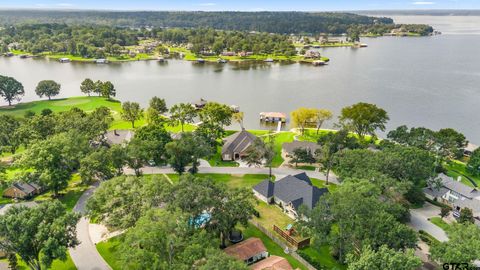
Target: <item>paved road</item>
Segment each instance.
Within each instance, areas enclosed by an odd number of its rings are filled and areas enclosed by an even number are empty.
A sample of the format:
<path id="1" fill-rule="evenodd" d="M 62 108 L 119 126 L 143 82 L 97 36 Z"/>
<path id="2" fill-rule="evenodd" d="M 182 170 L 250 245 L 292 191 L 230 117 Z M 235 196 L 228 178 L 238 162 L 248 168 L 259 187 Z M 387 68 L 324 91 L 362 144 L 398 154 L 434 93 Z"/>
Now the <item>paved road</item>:
<path id="1" fill-rule="evenodd" d="M 77 247 L 73 249 L 69 249 L 70 255 L 74 263 L 79 270 L 109 270 L 111 269 L 98 252 L 95 246 L 90 238 L 89 229 L 89 221 L 84 217 L 82 217 L 77 225 L 77 237 L 80 243 Z M 75 206 L 73 211 L 83 214 L 85 213 L 85 208 L 86 202 L 90 196 L 91 196 L 98 185 L 94 185 L 96 186 L 91 186 L 88 190 L 84 192 Z"/>
<path id="2" fill-rule="evenodd" d="M 250 168 L 238 167 L 199 167 L 199 173 L 226 174 L 269 174 L 269 168 L 248 167 Z M 272 173 L 278 179 L 285 176 L 290 175 L 299 174 L 297 173 L 305 172 L 309 177 L 319 179 L 325 179 L 325 174 L 320 172 L 299 170 L 288 168 L 273 168 Z M 169 167 L 143 167 L 142 170 L 143 174 L 174 174 L 175 172 Z M 330 173 L 329 181 L 332 183 L 338 184 L 339 182 L 336 176 Z M 125 169 L 125 174 L 132 175 L 134 174 L 133 170 L 129 169 Z"/>
<path id="3" fill-rule="evenodd" d="M 429 203 L 425 203 L 424 207 L 417 209 L 411 209 L 410 212 L 411 216 L 411 220 L 409 225 L 417 231 L 422 230 L 428 233 L 438 240 L 444 242 L 449 240 L 445 232 L 439 227 L 429 221 L 428 218 L 438 216 L 440 212 L 440 208 Z"/>

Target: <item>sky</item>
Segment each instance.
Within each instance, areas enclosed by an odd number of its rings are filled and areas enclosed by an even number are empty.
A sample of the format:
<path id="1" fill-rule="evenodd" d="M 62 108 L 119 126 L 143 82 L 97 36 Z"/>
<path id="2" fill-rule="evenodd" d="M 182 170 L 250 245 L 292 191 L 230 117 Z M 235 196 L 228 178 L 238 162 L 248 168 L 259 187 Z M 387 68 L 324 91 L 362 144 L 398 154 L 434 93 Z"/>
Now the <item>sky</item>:
<path id="1" fill-rule="evenodd" d="M 54 9 L 91 9 L 114 10 L 192 10 L 215 11 L 221 10 L 238 11 L 261 11 L 265 10 L 278 11 L 330 11 L 353 10 L 375 10 L 398 9 L 480 9 L 480 0 L 298 0 L 294 1 L 290 0 L 12 0 L 0 0 L 0 8 Z"/>

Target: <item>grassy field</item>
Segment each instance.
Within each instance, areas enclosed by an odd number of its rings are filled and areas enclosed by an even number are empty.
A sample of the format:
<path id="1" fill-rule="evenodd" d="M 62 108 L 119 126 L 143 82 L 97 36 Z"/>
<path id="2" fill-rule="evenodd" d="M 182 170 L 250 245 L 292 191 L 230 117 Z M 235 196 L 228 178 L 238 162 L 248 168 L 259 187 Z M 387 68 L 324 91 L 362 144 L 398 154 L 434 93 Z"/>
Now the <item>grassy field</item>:
<path id="1" fill-rule="evenodd" d="M 113 100 L 109 100 L 105 98 L 99 97 L 92 97 L 74 97 L 62 99 L 46 100 L 35 101 L 26 103 L 20 103 L 15 105 L 11 107 L 0 107 L 0 114 L 6 114 L 15 116 L 19 117 L 23 117 L 27 111 L 31 111 L 38 114 L 45 109 L 49 109 L 55 112 L 67 111 L 74 107 L 81 109 L 88 112 L 92 111 L 96 108 L 103 106 L 110 108 L 115 114 L 121 111 L 121 102 Z"/>
<path id="2" fill-rule="evenodd" d="M 87 96 L 83 97 L 74 97 L 61 99 L 45 100 L 36 101 L 16 104 L 11 107 L 0 107 L 0 114 L 5 114 L 17 117 L 23 117 L 28 110 L 38 114 L 45 109 L 49 109 L 55 112 L 67 111 L 75 107 L 83 110 L 87 112 L 90 112 L 99 107 L 104 106 L 109 108 L 112 112 L 114 120 L 110 126 L 110 130 L 117 129 L 117 130 L 128 129 L 132 129 L 131 123 L 121 119 L 121 102 L 116 100 L 93 96 Z M 181 126 L 179 125 L 175 126 L 165 125 L 167 131 L 177 133 L 181 131 Z M 146 120 L 143 118 L 135 122 L 135 128 L 146 125 Z M 187 124 L 183 126 L 185 131 L 193 131 L 197 127 L 191 124 Z M 7 154 L 3 154 L 3 156 L 9 156 L 8 152 Z"/>

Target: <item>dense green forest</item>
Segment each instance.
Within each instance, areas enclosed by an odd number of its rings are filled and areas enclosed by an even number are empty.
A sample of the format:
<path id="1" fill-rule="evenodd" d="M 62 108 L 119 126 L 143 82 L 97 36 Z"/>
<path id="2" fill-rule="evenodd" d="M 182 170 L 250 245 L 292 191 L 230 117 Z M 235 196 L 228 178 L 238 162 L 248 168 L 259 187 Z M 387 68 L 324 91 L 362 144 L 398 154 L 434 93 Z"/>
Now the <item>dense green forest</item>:
<path id="1" fill-rule="evenodd" d="M 321 33 L 340 34 L 345 33 L 353 26 L 360 26 L 365 29 L 377 25 L 387 25 L 392 28 L 396 26 L 391 18 L 381 18 L 358 15 L 350 13 L 324 12 L 311 13 L 303 12 L 165 12 L 124 12 L 102 11 L 54 11 L 38 10 L 34 11 L 22 10 L 0 10 L 0 24 L 37 23 L 52 23 L 83 24 L 87 22 L 91 24 L 138 28 L 145 27 L 169 27 L 192 28 L 210 28 L 226 30 L 253 31 L 286 34 L 310 33 L 315 34 Z"/>
<path id="2" fill-rule="evenodd" d="M 77 55 L 87 58 L 100 58 L 110 54 L 114 56 L 122 54 L 126 47 L 139 45 L 142 40 L 148 40 L 149 45 L 139 46 L 144 50 L 156 50 L 161 53 L 167 47 L 159 46 L 158 42 L 169 45 L 189 45 L 189 50 L 197 54 L 215 53 L 217 55 L 224 51 L 251 51 L 257 54 L 266 54 L 273 53 L 291 56 L 296 54 L 295 48 L 287 35 L 260 33 L 253 34 L 237 31 L 219 31 L 211 29 L 182 29 L 178 28 L 168 29 L 156 28 L 149 30 L 144 28 L 140 29 L 112 27 L 108 26 L 86 26 L 59 24 L 27 24 L 29 25 L 10 26 L 0 30 L 0 52 L 6 52 L 10 50 L 19 50 L 34 54 L 47 53 Z"/>

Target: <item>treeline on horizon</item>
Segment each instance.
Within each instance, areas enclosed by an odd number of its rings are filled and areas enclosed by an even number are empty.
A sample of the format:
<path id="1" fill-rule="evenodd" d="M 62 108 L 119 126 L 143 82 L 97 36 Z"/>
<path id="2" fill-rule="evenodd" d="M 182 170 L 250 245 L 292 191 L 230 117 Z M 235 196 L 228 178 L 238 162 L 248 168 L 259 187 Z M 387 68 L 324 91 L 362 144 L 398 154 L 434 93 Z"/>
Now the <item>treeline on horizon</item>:
<path id="1" fill-rule="evenodd" d="M 188 28 L 211 28 L 222 30 L 252 31 L 285 34 L 316 34 L 320 33 L 339 34 L 347 33 L 353 27 L 361 28 L 365 32 L 372 30 L 376 33 L 375 29 L 377 25 L 385 31 L 398 27 L 391 18 L 381 17 L 374 17 L 341 12 L 228 12 L 172 11 L 139 11 L 133 12 L 121 11 L 59 11 L 37 10 L 0 10 L 0 24 L 6 25 L 19 24 L 55 23 L 76 24 L 89 24 L 139 28 L 144 27 L 158 27 L 169 28 L 173 27 Z M 419 26 L 417 32 L 421 34 L 427 34 L 433 30 L 428 26 Z"/>

